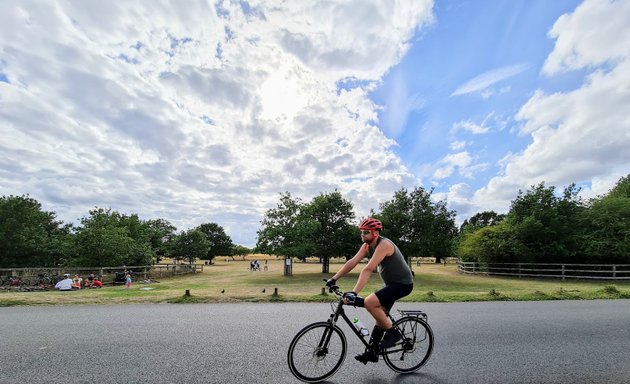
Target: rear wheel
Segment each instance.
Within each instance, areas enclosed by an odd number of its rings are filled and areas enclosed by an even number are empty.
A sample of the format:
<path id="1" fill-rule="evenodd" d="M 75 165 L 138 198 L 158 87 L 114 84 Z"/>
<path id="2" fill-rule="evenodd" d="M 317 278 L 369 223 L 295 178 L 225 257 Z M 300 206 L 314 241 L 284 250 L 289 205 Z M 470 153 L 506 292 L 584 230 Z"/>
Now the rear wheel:
<path id="1" fill-rule="evenodd" d="M 394 324 L 401 332 L 403 336 L 402 341 L 392 347 L 387 349 L 383 357 L 386 364 L 393 370 L 400 373 L 410 373 L 416 371 L 428 361 L 433 349 L 433 332 L 429 325 L 423 320 L 417 317 L 409 317 L 398 319 Z"/>
<path id="2" fill-rule="evenodd" d="M 337 326 L 332 326 L 326 322 L 318 322 L 307 326 L 298 333 L 291 342 L 288 352 L 288 361 L 289 367 L 294 376 L 303 382 L 313 383 L 322 381 L 330 377 L 341 367 L 346 355 L 347 342 L 345 336 Z"/>

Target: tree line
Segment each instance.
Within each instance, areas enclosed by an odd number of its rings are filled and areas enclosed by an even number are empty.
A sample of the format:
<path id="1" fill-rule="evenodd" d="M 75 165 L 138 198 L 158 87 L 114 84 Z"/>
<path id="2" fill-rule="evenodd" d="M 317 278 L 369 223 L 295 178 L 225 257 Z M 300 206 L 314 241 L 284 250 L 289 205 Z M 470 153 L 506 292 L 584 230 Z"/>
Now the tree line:
<path id="1" fill-rule="evenodd" d="M 213 223 L 206 223 L 189 230 L 178 232 L 176 227 L 164 219 L 141 220 L 137 214 L 125 215 L 109 209 L 97 208 L 90 211 L 88 216 L 81 218 L 79 225 L 66 224 L 57 220 L 54 212 L 43 211 L 40 203 L 27 195 L 21 196 L 4 196 L 0 198 L 0 268 L 15 267 L 100 267 L 130 265 L 148 265 L 159 262 L 161 258 L 168 256 L 178 260 L 192 261 L 196 259 L 211 260 L 217 255 L 229 255 L 243 251 L 242 247 L 235 247 L 231 239 L 220 225 Z"/>
<path id="2" fill-rule="evenodd" d="M 110 209 L 95 208 L 75 226 L 58 221 L 54 212 L 45 212 L 37 201 L 28 196 L 3 196 L 0 200 L 0 267 L 53 266 L 93 266 L 144 265 L 158 262 L 164 256 L 192 261 L 197 258 L 210 261 L 217 255 L 232 255 L 256 252 L 296 258 L 317 257 L 322 261 L 322 272 L 327 272 L 331 257 L 352 257 L 358 249 L 359 239 L 353 204 L 336 191 L 323 193 L 306 202 L 288 192 L 281 193 L 277 207 L 267 210 L 261 222 L 255 249 L 235 245 L 221 226 L 215 223 L 206 223 L 189 230 L 179 231 L 165 219 L 141 220 L 136 214 L 124 215 Z M 557 194 L 555 187 L 541 183 L 524 192 L 520 190 L 505 215 L 491 211 L 479 212 L 463 222 L 459 228 L 455 225 L 456 212 L 448 209 L 446 201 L 433 199 L 433 191 L 418 187 L 411 190 L 401 188 L 369 214 L 384 222 L 383 235 L 393 240 L 406 257 L 435 257 L 437 263 L 445 257 L 457 257 L 463 260 L 485 262 L 630 263 L 630 175 L 620 179 L 612 190 L 602 196 L 585 201 L 579 197 L 580 189 L 573 184 Z"/>
<path id="3" fill-rule="evenodd" d="M 384 228 L 383 235 L 394 241 L 406 257 L 434 257 L 437 263 L 447 257 L 457 257 L 463 260 L 493 263 L 630 263 L 630 175 L 620 179 L 611 191 L 604 195 L 586 201 L 579 197 L 580 189 L 573 184 L 557 195 L 555 187 L 542 183 L 532 186 L 527 192 L 519 191 L 507 214 L 499 214 L 493 211 L 479 212 L 464 221 L 458 229 L 455 224 L 456 212 L 448 209 L 445 200 L 434 201 L 431 190 L 417 187 L 410 191 L 404 188 L 395 192 L 392 199 L 380 204 L 377 211 L 372 210 L 370 215 L 382 221 Z M 294 197 L 288 192 L 282 194 L 278 206 L 267 211 L 258 234 L 257 250 L 266 253 L 302 258 L 316 255 L 323 263 L 323 272 L 328 272 L 328 260 L 332 257 L 352 257 L 358 248 L 359 240 L 352 203 L 336 192 L 321 194 L 308 203 Z"/>
<path id="4" fill-rule="evenodd" d="M 453 243 L 454 255 L 465 261 L 474 261 L 492 263 L 626 263 L 630 264 L 630 175 L 620 179 L 611 191 L 602 196 L 585 201 L 578 196 L 580 190 L 573 184 L 566 188 L 559 195 L 555 193 L 555 186 L 548 187 L 543 183 L 534 186 L 526 192 L 519 192 L 506 215 L 498 215 L 493 212 L 483 212 L 472 217 L 463 223 L 459 234 Z"/>

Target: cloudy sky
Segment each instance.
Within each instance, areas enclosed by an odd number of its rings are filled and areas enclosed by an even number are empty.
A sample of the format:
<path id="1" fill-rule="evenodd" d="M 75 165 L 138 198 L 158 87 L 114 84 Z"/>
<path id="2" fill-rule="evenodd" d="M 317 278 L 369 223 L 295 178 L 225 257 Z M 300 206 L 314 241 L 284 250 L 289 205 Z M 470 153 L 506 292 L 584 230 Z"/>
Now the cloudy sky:
<path id="1" fill-rule="evenodd" d="M 275 207 L 283 190 L 308 202 L 316 194 L 338 190 L 354 204 L 358 218 L 366 215 L 402 187 L 434 188 L 434 196 L 458 212 L 458 222 L 481 210 L 507 211 L 517 192 L 543 181 L 560 189 L 575 181 L 589 198 L 607 191 L 630 170 L 630 0 L 514 0 L 478 1 L 381 0 L 261 1 L 44 1 L 4 0 L 0 14 L 0 195 L 30 195 L 65 222 L 76 222 L 94 207 L 109 208 L 146 219 L 164 218 L 182 230 L 210 221 L 222 225 L 236 243 L 253 247 L 264 211 Z"/>

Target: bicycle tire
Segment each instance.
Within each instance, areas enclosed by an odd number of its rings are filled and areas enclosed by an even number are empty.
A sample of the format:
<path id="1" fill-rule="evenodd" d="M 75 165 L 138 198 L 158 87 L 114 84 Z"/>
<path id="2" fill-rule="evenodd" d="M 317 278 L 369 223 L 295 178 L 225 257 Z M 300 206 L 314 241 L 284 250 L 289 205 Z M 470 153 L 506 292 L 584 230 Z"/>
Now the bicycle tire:
<path id="1" fill-rule="evenodd" d="M 414 316 L 406 316 L 396 321 L 394 324 L 403 334 L 403 341 L 393 347 L 387 349 L 382 357 L 389 368 L 399 373 L 410 373 L 414 372 L 423 366 L 428 360 L 433 350 L 433 331 L 426 321 Z"/>
<path id="2" fill-rule="evenodd" d="M 332 326 L 326 322 L 317 322 L 307 326 L 297 333 L 290 344 L 287 357 L 290 370 L 295 377 L 300 380 L 309 383 L 313 383 L 320 382 L 334 375 L 341 366 L 346 357 L 347 345 L 347 341 L 345 335 L 336 325 Z M 323 349 L 321 345 L 328 334 L 330 334 L 330 338 L 327 346 Z"/>

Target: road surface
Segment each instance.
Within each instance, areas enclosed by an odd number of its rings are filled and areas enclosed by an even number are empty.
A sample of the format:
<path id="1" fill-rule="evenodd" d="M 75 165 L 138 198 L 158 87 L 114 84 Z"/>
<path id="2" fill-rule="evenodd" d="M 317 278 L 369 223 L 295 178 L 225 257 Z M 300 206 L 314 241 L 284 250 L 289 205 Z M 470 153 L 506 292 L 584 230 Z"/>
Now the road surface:
<path id="1" fill-rule="evenodd" d="M 327 319 L 331 305 L 296 303 L 264 304 L 234 304 L 136 305 L 21 307 L 0 308 L 0 383 L 296 383 L 285 362 L 288 345 L 296 332 L 308 323 Z M 351 358 L 362 350 L 358 342 L 348 332 L 349 356 L 330 383 L 582 383 L 630 383 L 630 300 L 598 301 L 497 302 L 441 304 L 437 303 L 401 303 L 400 308 L 425 310 L 435 334 L 435 349 L 429 363 L 414 375 L 397 375 L 382 362 L 365 366 Z M 364 310 L 349 308 L 350 316 L 358 315 L 371 329 L 370 317 Z"/>

